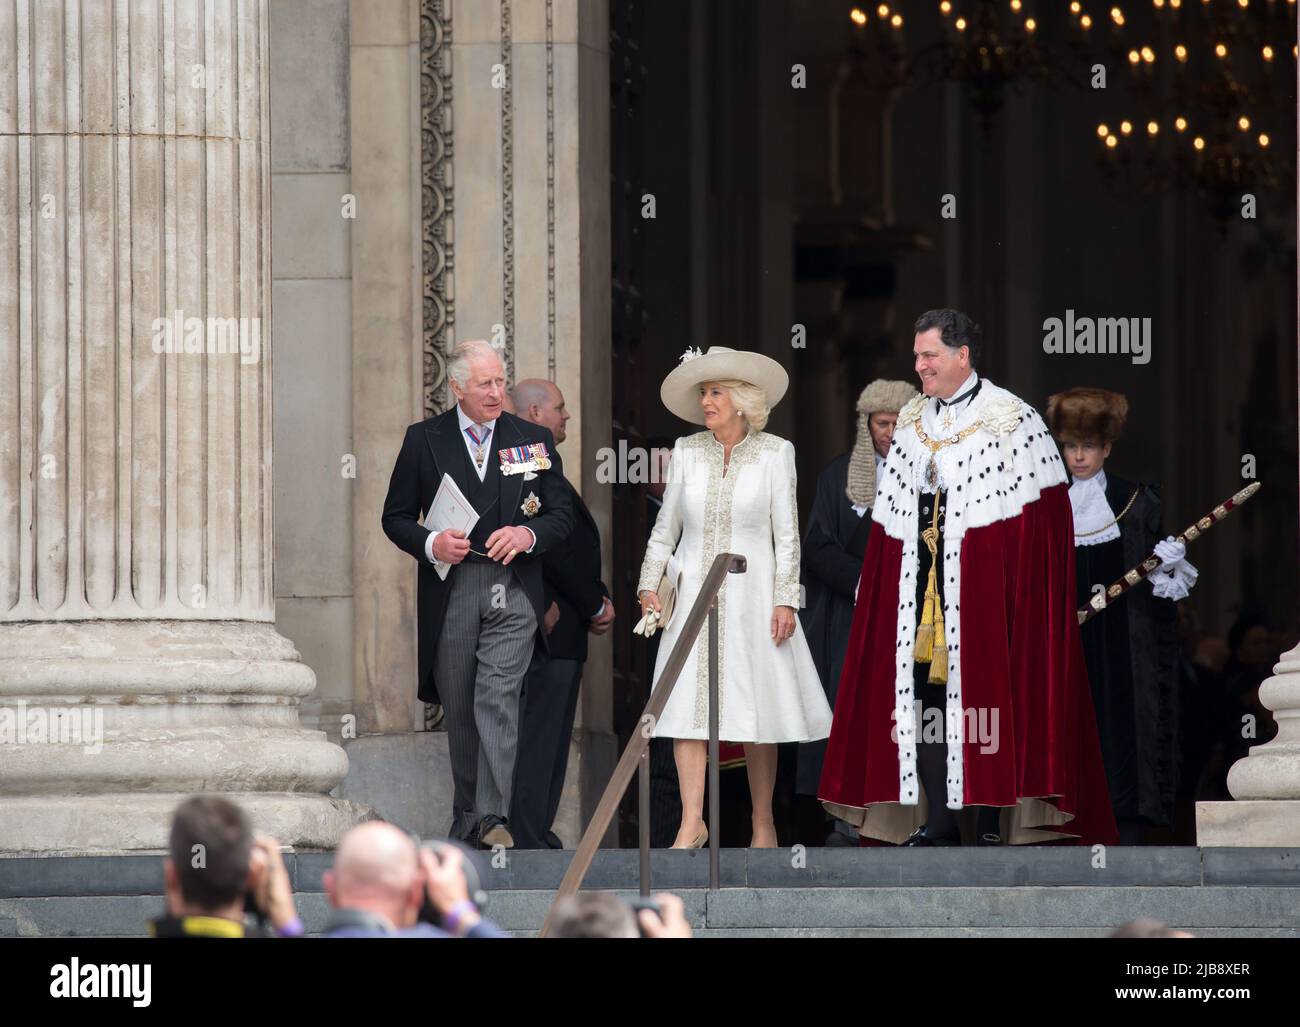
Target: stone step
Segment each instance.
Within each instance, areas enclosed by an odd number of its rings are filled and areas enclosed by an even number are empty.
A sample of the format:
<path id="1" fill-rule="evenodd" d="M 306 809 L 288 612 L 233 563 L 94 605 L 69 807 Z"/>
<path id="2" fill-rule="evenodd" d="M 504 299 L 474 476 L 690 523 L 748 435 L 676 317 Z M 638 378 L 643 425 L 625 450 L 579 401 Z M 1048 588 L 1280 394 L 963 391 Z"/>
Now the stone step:
<path id="1" fill-rule="evenodd" d="M 1196 933 L 1229 931 L 1254 936 L 1300 936 L 1300 889 L 1241 885 L 1237 887 L 1165 888 L 1028 887 L 1016 888 L 725 888 L 713 894 L 698 888 L 677 890 L 694 930 L 751 936 L 1066 936 L 1103 935 L 1118 924 L 1136 917 L 1150 917 Z M 162 913 L 162 896 L 44 896 L 0 899 L 0 936 L 126 936 L 146 934 L 148 920 Z M 485 913 L 507 931 L 529 933 L 538 931 L 551 905 L 552 891 L 530 890 L 490 892 Z M 329 903 L 321 892 L 299 892 L 295 902 L 309 933 L 321 931 L 329 917 Z M 636 892 L 619 890 L 622 897 L 632 898 Z"/>
<path id="2" fill-rule="evenodd" d="M 1048 937 L 1104 935 L 1118 924 L 1139 916 L 1153 917 L 1203 936 L 1300 937 L 1300 852 L 1287 849 L 1111 848 L 1103 854 L 1080 848 L 910 850 L 889 849 L 727 850 L 721 854 L 722 891 L 707 892 L 708 852 L 655 851 L 652 887 L 681 895 L 692 925 L 704 937 Z M 146 923 L 163 912 L 160 855 L 0 857 L 0 936 L 129 936 L 146 934 Z M 525 936 L 539 931 L 572 852 L 484 853 L 481 863 L 488 915 L 505 929 Z M 310 934 L 320 932 L 330 915 L 320 876 L 333 860 L 331 852 L 298 852 L 285 855 L 300 914 Z M 635 850 L 601 850 L 583 887 L 614 890 L 628 898 L 636 894 L 638 863 Z"/>
<path id="3" fill-rule="evenodd" d="M 1247 885 L 1300 886 L 1300 848 L 1113 847 L 1095 852 L 1084 847 L 905 849 L 891 848 L 727 849 L 720 852 L 721 886 L 764 888 L 1105 886 L 1179 887 Z M 161 894 L 161 854 L 41 857 L 0 856 L 0 899 L 12 897 Z M 572 851 L 520 851 L 478 854 L 477 860 L 486 890 L 556 890 L 573 857 Z M 653 850 L 651 886 L 657 889 L 705 888 L 708 883 L 708 851 Z M 639 879 L 638 852 L 630 849 L 598 850 L 583 885 L 590 889 L 637 887 Z M 320 892 L 322 874 L 333 862 L 332 852 L 285 852 L 285 863 L 296 892 Z"/>
<path id="4" fill-rule="evenodd" d="M 1267 930 L 1300 938 L 1300 889 L 1244 886 L 1184 888 L 1150 887 L 890 888 L 725 888 L 715 893 L 694 889 L 678 891 L 693 928 L 761 935 L 797 935 L 804 932 L 846 931 L 884 936 L 907 936 L 896 932 L 919 932 L 918 936 L 967 932 L 1074 934 L 1102 934 L 1133 918 L 1148 917 L 1199 933 L 1202 929 Z M 491 893 L 485 913 L 507 931 L 538 931 L 551 902 L 551 894 L 534 890 Z M 619 891 L 620 896 L 635 897 L 635 891 Z"/>
<path id="5" fill-rule="evenodd" d="M 688 917 L 697 933 L 722 937 L 1071 937 L 1103 936 L 1117 925 L 1135 917 L 1151 917 L 1202 936 L 1300 937 L 1300 888 L 1245 887 L 1107 888 L 1042 887 L 998 888 L 725 889 L 713 894 L 701 889 L 679 890 Z M 0 900 L 0 936 L 112 937 L 145 935 L 147 922 L 163 912 L 162 896 L 57 896 Z M 489 896 L 485 913 L 503 929 L 526 936 L 539 931 L 553 896 L 542 890 L 496 891 Z M 295 899 L 308 933 L 320 933 L 329 917 L 329 905 L 323 893 L 299 893 Z M 635 890 L 617 892 L 630 900 Z"/>

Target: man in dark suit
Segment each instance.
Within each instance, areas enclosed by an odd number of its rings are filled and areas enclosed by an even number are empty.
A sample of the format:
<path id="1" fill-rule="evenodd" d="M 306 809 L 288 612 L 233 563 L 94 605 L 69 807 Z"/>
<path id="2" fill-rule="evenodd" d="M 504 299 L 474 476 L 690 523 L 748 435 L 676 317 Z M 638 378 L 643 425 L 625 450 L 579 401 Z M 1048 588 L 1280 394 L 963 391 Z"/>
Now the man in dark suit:
<path id="1" fill-rule="evenodd" d="M 507 821 L 516 759 L 519 701 L 524 676 L 531 659 L 544 615 L 541 555 L 569 535 L 574 518 L 567 485 L 555 465 L 552 433 L 503 411 L 504 369 L 497 352 L 485 341 L 458 344 L 447 369 L 457 404 L 450 411 L 409 427 L 391 477 L 382 522 L 386 536 L 418 562 L 418 684 L 420 700 L 430 701 L 435 687 L 445 710 L 454 783 L 452 836 L 485 847 L 514 845 Z M 444 475 L 450 476 L 480 517 L 468 537 L 459 530 L 431 531 L 419 521 L 428 512 Z M 434 568 L 441 563 L 450 568 L 444 580 Z"/>
<path id="2" fill-rule="evenodd" d="M 547 648 L 536 652 L 525 680 L 521 714 L 519 750 L 510 821 L 516 845 L 521 848 L 563 848 L 561 841 L 551 829 L 560 804 L 584 664 L 588 653 L 588 633 L 607 633 L 616 614 L 607 589 L 601 579 L 601 548 L 598 528 L 583 500 L 561 474 L 575 513 L 573 530 L 563 542 L 548 549 L 542 557 Z M 512 394 L 519 415 L 551 432 L 557 444 L 564 443 L 569 415 L 561 391 L 552 383 L 538 378 L 518 382 Z"/>

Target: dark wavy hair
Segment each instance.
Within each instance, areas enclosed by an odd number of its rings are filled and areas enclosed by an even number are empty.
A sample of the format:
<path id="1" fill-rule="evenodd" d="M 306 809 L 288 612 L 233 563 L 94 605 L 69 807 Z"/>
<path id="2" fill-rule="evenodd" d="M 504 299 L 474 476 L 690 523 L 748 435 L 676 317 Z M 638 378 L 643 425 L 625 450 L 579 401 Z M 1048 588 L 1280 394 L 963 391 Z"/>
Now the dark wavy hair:
<path id="1" fill-rule="evenodd" d="M 971 317 L 960 311 L 948 308 L 940 308 L 925 312 L 917 320 L 914 327 L 915 334 L 920 334 L 934 328 L 939 328 L 942 342 L 951 349 L 958 349 L 964 345 L 969 348 L 971 367 L 977 369 L 982 349 L 982 329 Z"/>
<path id="2" fill-rule="evenodd" d="M 214 795 L 198 795 L 183 801 L 174 812 L 169 841 L 169 851 L 179 882 L 180 891 L 185 900 L 209 911 L 220 909 L 241 897 L 245 891 L 250 864 L 253 836 L 250 821 L 242 809 L 230 801 Z"/>

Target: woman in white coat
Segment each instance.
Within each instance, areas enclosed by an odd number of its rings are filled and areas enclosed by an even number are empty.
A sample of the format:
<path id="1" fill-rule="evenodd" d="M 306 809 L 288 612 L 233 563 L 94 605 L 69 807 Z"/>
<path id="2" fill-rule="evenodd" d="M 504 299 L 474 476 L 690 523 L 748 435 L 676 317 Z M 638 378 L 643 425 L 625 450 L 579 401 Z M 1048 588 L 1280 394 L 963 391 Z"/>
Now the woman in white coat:
<path id="1" fill-rule="evenodd" d="M 719 707 L 721 740 L 744 743 L 753 810 L 752 848 L 777 846 L 772 810 L 778 743 L 812 741 L 829 735 L 831 712 L 796 615 L 800 597 L 800 538 L 797 521 L 794 449 L 790 442 L 763 431 L 771 407 L 785 394 L 789 378 L 778 362 L 756 353 L 711 347 L 705 355 L 690 349 L 662 384 L 661 395 L 669 411 L 708 430 L 678 440 L 672 455 L 664 501 L 647 548 L 638 584 L 643 620 L 661 608 L 656 591 L 666 570 L 676 579 L 676 605 L 660 645 L 654 675 L 656 685 L 716 554 L 729 551 L 747 558 L 746 573 L 727 576 L 719 595 Z M 700 847 L 708 841 L 703 809 L 708 730 L 708 627 L 701 631 L 655 729 L 655 735 L 673 738 L 683 813 L 674 848 Z"/>

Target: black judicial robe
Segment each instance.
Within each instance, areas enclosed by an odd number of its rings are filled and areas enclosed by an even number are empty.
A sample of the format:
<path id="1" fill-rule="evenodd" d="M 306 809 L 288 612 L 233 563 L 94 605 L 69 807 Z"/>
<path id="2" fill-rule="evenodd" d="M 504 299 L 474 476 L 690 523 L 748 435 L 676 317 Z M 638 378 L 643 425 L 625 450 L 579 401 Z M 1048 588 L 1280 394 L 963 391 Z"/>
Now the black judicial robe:
<path id="1" fill-rule="evenodd" d="M 827 698 L 833 709 L 852 624 L 856 591 L 872 523 L 870 508 L 859 518 L 846 494 L 849 453 L 834 460 L 819 476 L 815 498 L 802 547 L 801 572 L 805 603 L 800 612 L 800 623 Z M 800 744 L 796 780 L 796 793 L 817 796 L 827 740 Z"/>
<path id="2" fill-rule="evenodd" d="M 1131 590 L 1115 605 L 1095 616 L 1080 628 L 1109 787 L 1116 819 L 1141 817 L 1158 826 L 1171 824 L 1178 776 L 1179 688 L 1177 614 L 1174 602 L 1155 597 L 1149 581 Z M 1161 529 L 1161 499 L 1155 487 L 1130 483 L 1107 472 L 1106 499 L 1117 516 L 1138 491 L 1132 506 L 1119 522 L 1121 538 L 1090 546 L 1075 545 L 1078 605 L 1082 607 L 1094 596 L 1094 585 L 1108 586 L 1149 555 L 1157 541 L 1165 537 Z"/>

